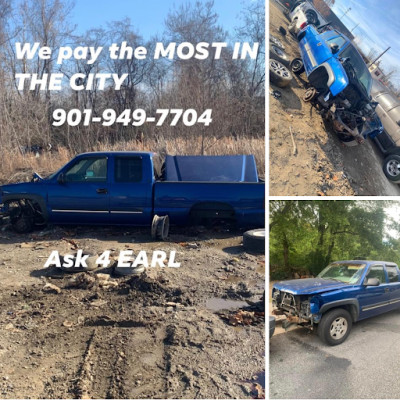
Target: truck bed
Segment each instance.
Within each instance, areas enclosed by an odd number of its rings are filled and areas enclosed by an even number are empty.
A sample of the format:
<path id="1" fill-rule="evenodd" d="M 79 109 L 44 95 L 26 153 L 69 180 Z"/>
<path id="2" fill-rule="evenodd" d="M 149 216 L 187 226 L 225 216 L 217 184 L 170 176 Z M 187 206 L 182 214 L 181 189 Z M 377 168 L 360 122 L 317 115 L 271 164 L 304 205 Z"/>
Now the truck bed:
<path id="1" fill-rule="evenodd" d="M 187 222 L 193 212 L 203 215 L 215 212 L 225 212 L 227 216 L 231 215 L 237 222 L 241 226 L 252 226 L 263 227 L 265 222 L 264 219 L 265 211 L 264 207 L 265 201 L 265 184 L 261 182 L 255 183 L 219 182 L 156 182 L 154 186 L 154 213 L 158 215 L 169 215 L 172 223 L 179 224 Z"/>

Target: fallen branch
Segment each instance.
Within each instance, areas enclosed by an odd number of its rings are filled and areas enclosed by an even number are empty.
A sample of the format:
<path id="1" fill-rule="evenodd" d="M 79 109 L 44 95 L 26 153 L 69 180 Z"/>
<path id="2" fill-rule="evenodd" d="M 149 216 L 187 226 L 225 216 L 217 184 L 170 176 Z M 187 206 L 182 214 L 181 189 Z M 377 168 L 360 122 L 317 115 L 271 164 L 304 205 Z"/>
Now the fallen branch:
<path id="1" fill-rule="evenodd" d="M 292 141 L 293 147 L 293 155 L 296 155 L 297 153 L 297 147 L 294 140 L 294 137 L 291 125 L 289 128 Z"/>

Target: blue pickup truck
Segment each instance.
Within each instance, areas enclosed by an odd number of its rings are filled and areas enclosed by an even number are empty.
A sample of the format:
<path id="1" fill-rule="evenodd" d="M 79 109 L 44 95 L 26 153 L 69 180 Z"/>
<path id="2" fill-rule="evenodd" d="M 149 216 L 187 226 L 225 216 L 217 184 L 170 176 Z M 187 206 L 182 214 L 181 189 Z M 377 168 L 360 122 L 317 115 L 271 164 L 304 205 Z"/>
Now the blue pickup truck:
<path id="1" fill-rule="evenodd" d="M 310 85 L 302 99 L 313 102 L 322 116 L 332 121 L 332 125 L 339 138 L 347 145 L 356 145 L 368 137 L 373 138 L 383 132 L 383 126 L 375 111 L 377 103 L 372 101 L 371 96 L 372 77 L 362 57 L 349 39 L 336 30 L 325 27 L 325 31 L 308 24 L 298 34 L 301 57 L 293 60 L 291 66 L 293 72 L 299 74 L 305 71 Z"/>
<path id="2" fill-rule="evenodd" d="M 243 155 L 227 156 L 166 156 L 165 161 L 157 173 L 155 166 L 155 154 L 148 152 L 93 152 L 78 155 L 58 171 L 44 179 L 35 173 L 31 182 L 6 185 L 0 187 L 0 202 L 3 217 L 8 217 L 17 232 L 30 232 L 35 225 L 58 224 L 86 224 L 152 226 L 152 237 L 165 238 L 168 234 L 169 223 L 179 225 L 201 222 L 205 219 L 229 219 L 244 227 L 263 227 L 265 212 L 265 183 L 259 179 L 254 156 Z"/>
<path id="3" fill-rule="evenodd" d="M 353 322 L 376 316 L 389 311 L 400 308 L 400 289 L 399 270 L 397 265 L 391 262 L 381 261 L 352 260 L 346 261 L 331 262 L 316 278 L 289 280 L 273 284 L 272 297 L 273 313 L 277 315 L 286 315 L 289 321 L 314 329 L 317 328 L 318 334 L 323 341 L 330 345 L 337 345 L 345 341 L 351 330 Z"/>

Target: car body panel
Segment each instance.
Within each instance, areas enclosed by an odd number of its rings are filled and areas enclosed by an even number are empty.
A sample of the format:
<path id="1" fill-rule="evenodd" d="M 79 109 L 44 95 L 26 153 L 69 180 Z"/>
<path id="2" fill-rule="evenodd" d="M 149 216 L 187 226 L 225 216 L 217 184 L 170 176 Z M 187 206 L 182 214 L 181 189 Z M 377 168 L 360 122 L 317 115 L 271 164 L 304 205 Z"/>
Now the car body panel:
<path id="1" fill-rule="evenodd" d="M 341 63 L 338 58 L 339 53 L 349 45 L 349 40 L 339 48 L 338 53 L 332 54 L 332 49 L 328 46 L 327 41 L 339 36 L 338 31 L 329 31 L 320 34 L 312 25 L 308 25 L 300 32 L 304 32 L 304 36 L 299 42 L 299 46 L 305 69 L 307 76 L 309 77 L 313 71 L 322 66 L 328 70 L 329 78 L 329 88 L 333 96 L 337 95 L 345 89 L 349 82 L 347 75 Z"/>

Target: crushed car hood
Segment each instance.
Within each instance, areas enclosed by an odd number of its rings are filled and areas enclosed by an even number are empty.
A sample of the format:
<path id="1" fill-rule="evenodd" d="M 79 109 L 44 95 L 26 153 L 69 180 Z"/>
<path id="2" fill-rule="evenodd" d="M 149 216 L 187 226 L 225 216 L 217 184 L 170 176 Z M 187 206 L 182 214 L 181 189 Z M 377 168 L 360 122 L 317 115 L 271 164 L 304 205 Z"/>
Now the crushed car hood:
<path id="1" fill-rule="evenodd" d="M 305 279 L 299 279 L 283 281 L 275 283 L 273 287 L 282 291 L 297 295 L 308 294 L 315 294 L 349 287 L 349 285 L 344 284 L 340 282 L 333 280 L 329 280 L 318 278 L 309 278 Z"/>

